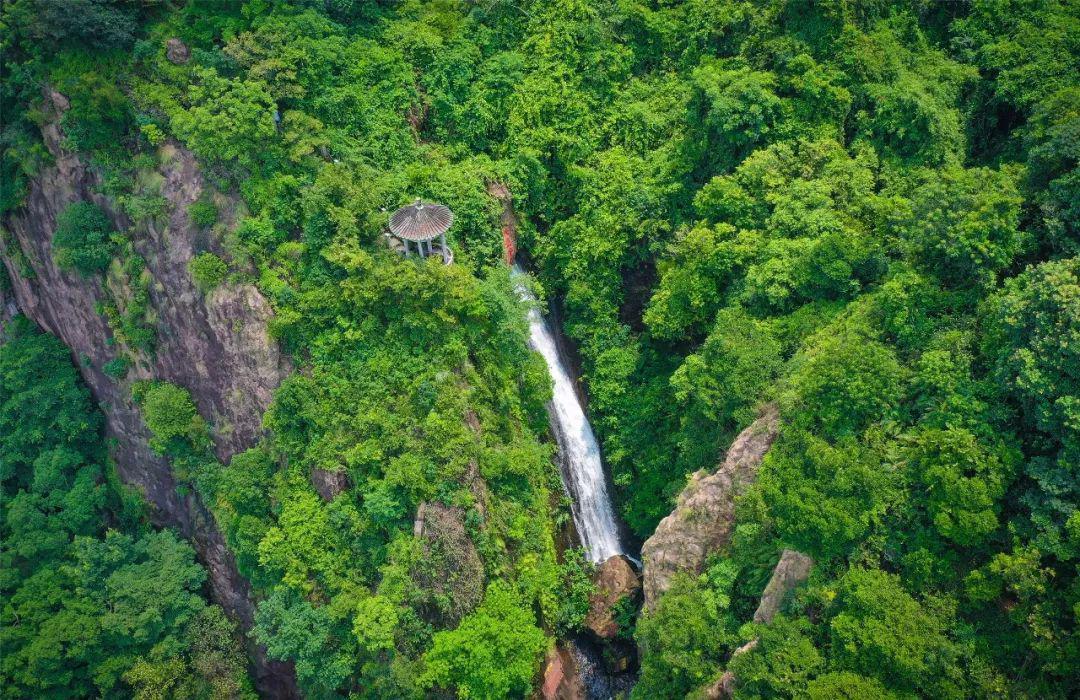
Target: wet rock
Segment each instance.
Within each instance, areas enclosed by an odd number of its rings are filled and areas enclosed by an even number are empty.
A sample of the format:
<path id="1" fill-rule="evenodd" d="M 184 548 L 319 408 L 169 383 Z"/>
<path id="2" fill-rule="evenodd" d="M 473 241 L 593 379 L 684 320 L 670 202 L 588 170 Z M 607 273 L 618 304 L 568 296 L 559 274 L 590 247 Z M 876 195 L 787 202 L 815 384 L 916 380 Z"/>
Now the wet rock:
<path id="1" fill-rule="evenodd" d="M 166 43 L 166 57 L 171 63 L 179 65 L 187 63 L 190 59 L 191 51 L 179 38 L 170 38 Z"/>
<path id="2" fill-rule="evenodd" d="M 755 478 L 758 467 L 778 433 L 779 418 L 776 406 L 770 404 L 764 408 L 758 419 L 738 435 L 727 452 L 725 459 L 716 472 L 709 474 L 703 470 L 695 473 L 679 497 L 674 511 L 660 522 L 655 531 L 642 548 L 645 607 L 652 610 L 660 594 L 667 590 L 674 575 L 679 572 L 699 573 L 708 556 L 728 544 L 734 524 L 735 500 Z"/>
<path id="3" fill-rule="evenodd" d="M 609 640 L 603 645 L 602 656 L 606 670 L 610 675 L 615 676 L 628 673 L 636 667 L 637 657 L 635 646 L 629 642 L 621 640 Z"/>
<path id="4" fill-rule="evenodd" d="M 609 700 L 613 698 L 628 697 L 636 681 L 635 666 L 632 656 L 628 657 L 629 667 L 627 672 L 613 674 L 610 669 L 614 665 L 607 650 L 611 643 L 599 644 L 583 635 L 564 641 L 565 648 L 575 662 L 577 673 L 585 689 L 585 696 L 591 700 Z M 627 644 L 632 653 L 632 645 Z"/>
<path id="5" fill-rule="evenodd" d="M 311 482 L 316 491 L 324 501 L 329 502 L 347 489 L 350 485 L 348 474 L 344 470 L 334 471 L 325 470 L 320 468 L 313 468 L 311 475 Z"/>
<path id="6" fill-rule="evenodd" d="M 539 695 L 544 700 L 585 700 L 586 696 L 585 688 L 578 672 L 577 665 L 572 655 L 563 646 L 557 646 L 548 652 L 545 662 L 542 682 Z"/>
<path id="7" fill-rule="evenodd" d="M 614 617 L 615 607 L 623 599 L 636 597 L 641 588 L 641 581 L 630 562 L 621 554 L 609 558 L 598 567 L 593 576 L 593 582 L 596 588 L 589 601 L 589 609 L 585 621 L 585 627 L 602 640 L 612 640 L 618 632 L 618 625 Z"/>

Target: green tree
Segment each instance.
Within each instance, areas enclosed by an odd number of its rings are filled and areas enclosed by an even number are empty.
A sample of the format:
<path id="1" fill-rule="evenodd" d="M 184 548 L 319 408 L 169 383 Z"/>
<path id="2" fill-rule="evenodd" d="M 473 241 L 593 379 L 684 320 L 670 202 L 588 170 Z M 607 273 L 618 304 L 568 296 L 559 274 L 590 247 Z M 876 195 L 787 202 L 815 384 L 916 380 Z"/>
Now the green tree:
<path id="1" fill-rule="evenodd" d="M 968 547 L 980 544 L 999 527 L 1000 502 L 1010 477 L 1008 463 L 1004 464 L 998 455 L 981 446 L 972 434 L 962 429 L 929 430 L 913 435 L 908 454 L 908 468 L 920 485 L 919 492 L 924 492 L 928 518 L 941 536 L 959 545 Z"/>
<path id="2" fill-rule="evenodd" d="M 533 615 L 523 606 L 514 592 L 502 582 L 494 582 L 489 587 L 479 608 L 464 618 L 456 630 L 439 632 L 433 637 L 433 646 L 424 656 L 426 669 L 420 683 L 426 687 L 453 688 L 462 698 L 498 698 L 527 693 L 541 656 L 548 644 L 546 637 L 536 625 Z"/>
<path id="3" fill-rule="evenodd" d="M 688 332 L 701 331 L 714 317 L 721 304 L 724 288 L 749 247 L 751 236 L 741 235 L 729 224 L 719 224 L 714 227 L 700 226 L 677 234 L 675 240 L 670 246 L 668 256 L 658 263 L 660 282 L 650 299 L 642 319 L 656 337 L 666 339 L 677 339 Z"/>
<path id="4" fill-rule="evenodd" d="M 820 438 L 789 427 L 773 446 L 762 464 L 755 487 L 782 540 L 820 561 L 847 554 L 880 523 L 889 506 L 899 498 L 899 476 L 896 471 L 882 464 L 881 455 L 849 438 L 833 445 Z"/>
<path id="5" fill-rule="evenodd" d="M 805 618 L 790 619 L 779 614 L 771 623 L 757 630 L 757 644 L 747 652 L 733 656 L 728 665 L 728 670 L 734 674 L 737 684 L 736 698 L 800 697 L 809 682 L 825 669 L 825 659 L 808 635 L 811 625 Z"/>
<path id="6" fill-rule="evenodd" d="M 1026 235 L 1018 228 L 1021 198 L 1016 186 L 1014 173 L 1004 170 L 949 168 L 926 173 L 914 182 L 910 218 L 901 224 L 901 233 L 917 263 L 934 274 L 945 284 L 952 287 L 986 286 L 1017 257 L 1027 244 Z"/>
<path id="7" fill-rule="evenodd" d="M 756 320 L 737 307 L 728 307 L 718 313 L 713 330 L 698 351 L 688 356 L 673 374 L 670 381 L 680 409 L 680 445 L 687 472 L 713 464 L 737 428 L 749 424 L 755 417 L 755 410 L 766 398 L 769 387 L 781 367 L 780 348 L 767 324 Z"/>
<path id="8" fill-rule="evenodd" d="M 995 377 L 1021 408 L 1025 425 L 1060 439 L 1076 439 L 1080 424 L 1080 341 L 1077 337 L 1080 317 L 1080 258 L 1075 258 L 1043 263 L 1006 282 L 1002 290 L 989 301 L 986 308 L 987 329 L 984 350 L 993 364 Z"/>
<path id="9" fill-rule="evenodd" d="M 802 353 L 794 358 L 790 379 L 790 389 L 783 402 L 788 409 L 800 416 L 800 420 L 830 436 L 840 437 L 858 434 L 871 423 L 884 418 L 897 407 L 903 391 L 904 370 L 889 347 L 855 333 L 842 333 L 820 334 Z"/>
<path id="10" fill-rule="evenodd" d="M 354 665 L 352 657 L 356 645 L 350 640 L 353 636 L 348 626 L 334 617 L 326 606 L 314 606 L 291 589 L 282 586 L 258 604 L 253 634 L 260 643 L 265 645 L 269 658 L 294 661 L 298 680 L 302 689 L 312 697 L 323 698 L 333 697 L 348 676 Z"/>
<path id="11" fill-rule="evenodd" d="M 147 383 L 137 388 L 136 397 L 142 410 L 144 420 L 152 434 L 151 447 L 161 454 L 177 454 L 192 446 L 204 447 L 209 439 L 205 421 L 200 415 L 188 391 L 168 382 L 156 381 Z"/>
<path id="12" fill-rule="evenodd" d="M 634 698 L 681 697 L 707 681 L 716 674 L 723 660 L 736 640 L 729 612 L 731 588 L 737 571 L 729 561 L 722 560 L 713 564 L 701 577 L 691 577 L 685 574 L 677 575 L 652 612 L 643 614 L 638 620 L 636 636 L 641 653 L 641 677 L 633 692 Z"/>
<path id="13" fill-rule="evenodd" d="M 268 143 L 273 143 L 276 135 L 273 119 L 273 101 L 264 83 L 249 81 L 235 81 L 223 78 L 213 69 L 196 68 L 182 106 L 169 113 L 172 131 L 199 156 L 213 162 L 237 161 L 246 168 L 253 168 L 264 159 Z"/>
<path id="14" fill-rule="evenodd" d="M 4 575 L 0 577 L 0 592 L 6 604 L 0 612 L 0 682 L 11 697 L 162 696 L 206 697 L 219 690 L 240 697 L 253 697 L 235 630 L 217 607 L 209 606 L 199 595 L 207 574 L 195 560 L 194 550 L 168 531 L 143 531 L 136 517 L 141 509 L 104 477 L 101 417 L 78 380 L 66 348 L 56 339 L 37 331 L 23 318 L 6 323 L 0 355 L 0 461 L 3 465 L 0 538 Z M 104 531 L 107 522 L 131 532 Z"/>
<path id="15" fill-rule="evenodd" d="M 958 661 L 962 650 L 948 637 L 948 625 L 951 620 L 946 601 L 938 601 L 935 608 L 927 609 L 904 590 L 897 576 L 871 569 L 852 568 L 840 580 L 829 623 L 832 657 L 839 668 L 881 680 L 887 687 L 905 692 L 916 692 L 942 697 L 961 697 L 965 694 L 962 666 Z"/>

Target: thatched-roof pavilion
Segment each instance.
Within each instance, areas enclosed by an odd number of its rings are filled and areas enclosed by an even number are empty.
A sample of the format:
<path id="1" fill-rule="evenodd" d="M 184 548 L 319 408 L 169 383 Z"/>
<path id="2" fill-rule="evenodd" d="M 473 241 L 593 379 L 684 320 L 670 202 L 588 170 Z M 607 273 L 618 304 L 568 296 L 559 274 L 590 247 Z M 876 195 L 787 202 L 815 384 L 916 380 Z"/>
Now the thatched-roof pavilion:
<path id="1" fill-rule="evenodd" d="M 452 211 L 444 205 L 431 202 L 424 202 L 418 198 L 414 203 L 400 208 L 391 215 L 389 223 L 389 233 L 400 241 L 407 257 L 411 253 L 410 244 L 416 244 L 418 255 L 425 257 L 437 253 L 441 254 L 445 263 L 449 264 L 454 259 L 446 244 L 445 234 L 452 224 L 454 219 Z M 432 242 L 436 238 L 440 239 L 437 244 Z"/>

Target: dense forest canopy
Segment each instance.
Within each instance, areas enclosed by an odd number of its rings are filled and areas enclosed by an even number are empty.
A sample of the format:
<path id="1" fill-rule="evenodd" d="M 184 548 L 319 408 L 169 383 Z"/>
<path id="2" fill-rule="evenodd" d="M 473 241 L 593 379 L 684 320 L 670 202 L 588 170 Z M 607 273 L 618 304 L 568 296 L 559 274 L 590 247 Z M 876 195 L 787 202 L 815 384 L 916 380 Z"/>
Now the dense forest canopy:
<path id="1" fill-rule="evenodd" d="M 568 514 L 543 407 L 551 392 L 542 360 L 526 348 L 527 323 L 504 264 L 495 182 L 512 192 L 520 251 L 574 346 L 621 517 L 636 539 L 648 538 L 695 470 L 713 470 L 733 438 L 769 401 L 778 404 L 783 429 L 739 503 L 734 536 L 699 576 L 681 575 L 652 611 L 620 618 L 642 653 L 634 698 L 698 697 L 728 669 L 736 674 L 736 697 L 1068 697 L 1080 693 L 1080 9 L 1077 0 L 868 1 L 612 0 L 343 0 L 237 1 L 14 0 L 4 4 L 0 211 L 13 215 L 51 158 L 41 139 L 51 89 L 70 103 L 59 119 L 66 145 L 99 173 L 100 192 L 134 224 L 118 232 L 96 203 L 74 203 L 56 223 L 53 260 L 70 274 L 101 281 L 117 353 L 104 371 L 126 387 L 180 483 L 204 499 L 258 602 L 251 638 L 294 667 L 307 697 L 527 696 L 551 640 L 580 630 L 589 601 L 588 565 L 556 544 Z M 203 570 L 171 531 L 155 531 L 112 471 L 99 415 L 59 343 L 20 318 L 6 325 L 0 350 L 0 480 L 2 484 L 2 681 L 4 697 L 250 695 L 234 624 L 202 597 Z M 149 274 L 132 241 L 167 212 L 159 168 L 184 147 L 196 156 L 208 186 L 186 215 L 210 240 L 188 266 L 200 291 L 253 282 L 275 310 L 270 332 L 296 364 L 263 418 L 267 436 L 223 465 L 211 450 L 214 427 L 182 386 L 128 377 L 153 351 L 159 329 L 148 305 Z M 417 196 L 452 208 L 454 265 L 401 259 L 382 242 L 388 212 Z M 767 626 L 749 620 L 784 547 L 813 557 L 813 574 Z M 312 473 L 342 475 L 347 486 L 328 501 L 312 487 Z M 413 534 L 420 509 L 443 525 L 435 537 Z M 30 266 L 4 233 L 4 256 L 15 273 Z"/>

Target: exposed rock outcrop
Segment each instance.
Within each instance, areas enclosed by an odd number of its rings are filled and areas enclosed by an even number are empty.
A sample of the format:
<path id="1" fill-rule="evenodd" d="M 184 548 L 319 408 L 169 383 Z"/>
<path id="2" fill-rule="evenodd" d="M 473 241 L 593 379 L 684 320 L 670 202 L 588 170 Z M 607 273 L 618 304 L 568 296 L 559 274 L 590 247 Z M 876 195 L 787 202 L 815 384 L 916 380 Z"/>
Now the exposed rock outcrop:
<path id="1" fill-rule="evenodd" d="M 166 57 L 171 63 L 179 65 L 185 64 L 189 61 L 191 54 L 190 49 L 178 38 L 169 38 L 166 43 Z"/>
<path id="2" fill-rule="evenodd" d="M 754 622 L 764 624 L 770 623 L 779 610 L 787 594 L 799 585 L 807 580 L 814 561 L 810 557 L 793 550 L 785 549 L 782 554 L 762 595 L 753 618 Z"/>
<path id="3" fill-rule="evenodd" d="M 618 625 L 614 617 L 615 607 L 622 599 L 636 597 L 641 587 L 640 578 L 628 560 L 623 555 L 615 555 L 603 562 L 596 570 L 593 577 L 595 592 L 590 596 L 589 609 L 585 621 L 585 627 L 602 640 L 611 640 L 618 634 Z"/>
<path id="4" fill-rule="evenodd" d="M 51 243 L 58 215 L 72 202 L 87 200 L 102 206 L 119 230 L 128 231 L 153 280 L 149 289 L 150 303 L 158 319 L 158 342 L 153 357 L 132 368 L 130 377 L 164 379 L 189 389 L 200 410 L 215 426 L 215 449 L 223 460 L 253 444 L 261 431 L 261 418 L 274 389 L 289 369 L 265 331 L 271 308 L 252 286 L 226 286 L 204 299 L 187 273 L 197 231 L 188 219 L 187 208 L 201 193 L 202 180 L 191 154 L 175 148 L 175 158 L 164 167 L 162 193 L 171 208 L 166 227 L 133 228 L 126 216 L 95 190 L 99 178 L 75 154 L 65 151 L 58 120 L 69 103 L 60 93 L 48 90 L 45 101 L 46 120 L 41 130 L 55 162 L 31 181 L 24 207 L 6 216 L 0 254 L 12 280 L 12 292 L 21 311 L 46 330 L 61 338 L 79 359 L 78 367 L 106 416 L 107 435 L 116 441 L 112 454 L 122 481 L 139 488 L 152 506 L 152 518 L 157 525 L 171 527 L 190 539 L 208 571 L 211 596 L 247 630 L 252 624 L 254 607 L 247 581 L 238 574 L 233 557 L 208 511 L 193 492 L 181 495 L 168 462 L 148 448 L 148 432 L 127 388 L 108 377 L 102 367 L 116 355 L 113 333 L 96 306 L 105 298 L 99 281 L 59 270 L 52 258 Z M 268 697 L 292 697 L 297 695 L 291 665 L 268 662 L 259 649 L 252 649 L 258 688 Z M 33 274 L 22 275 L 27 265 Z"/>
<path id="5" fill-rule="evenodd" d="M 273 392 L 289 372 L 289 365 L 267 333 L 267 325 L 273 314 L 267 300 L 251 285 L 223 284 L 204 297 L 198 290 L 187 268 L 196 252 L 199 229 L 189 220 L 188 209 L 202 194 L 203 181 L 193 154 L 178 147 L 163 168 L 164 182 L 161 193 L 172 206 L 167 226 L 159 230 L 150 224 L 146 237 L 135 242 L 136 250 L 144 256 L 155 283 L 151 288 L 151 301 L 159 317 L 159 337 L 151 375 L 190 389 L 203 416 L 214 426 L 216 451 L 223 461 L 254 443 L 262 433 L 261 419 L 272 398 Z"/>
<path id="6" fill-rule="evenodd" d="M 759 418 L 736 437 L 718 470 L 711 475 L 703 470 L 695 473 L 679 497 L 674 511 L 660 522 L 654 533 L 642 546 L 645 606 L 651 610 L 659 595 L 669 588 L 672 577 L 679 572 L 699 573 L 708 555 L 728 545 L 733 527 L 735 500 L 754 479 L 761 461 L 778 434 L 779 418 L 776 406 L 771 404 L 763 409 Z"/>
<path id="7" fill-rule="evenodd" d="M 311 474 L 311 483 L 316 491 L 324 501 L 329 502 L 347 489 L 350 485 L 348 474 L 344 470 L 336 471 L 331 471 L 318 468 L 313 468 Z"/>
<path id="8" fill-rule="evenodd" d="M 813 563 L 811 558 L 793 550 L 785 549 L 782 554 L 763 593 L 753 618 L 754 623 L 765 624 L 771 622 L 789 593 L 808 579 Z M 706 690 L 705 697 L 711 700 L 719 700 L 733 697 L 736 687 L 736 678 L 729 669 L 711 686 Z M 732 658 L 753 650 L 758 644 L 756 637 L 732 652 Z"/>
<path id="9" fill-rule="evenodd" d="M 501 206 L 500 223 L 503 240 L 504 261 L 508 266 L 513 265 L 517 251 L 517 221 L 513 207 L 512 196 L 506 185 L 500 182 L 494 181 L 487 184 L 487 191 L 489 195 L 498 200 Z"/>

